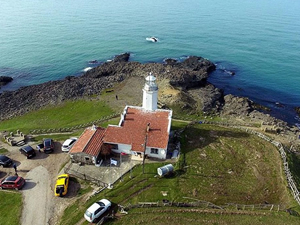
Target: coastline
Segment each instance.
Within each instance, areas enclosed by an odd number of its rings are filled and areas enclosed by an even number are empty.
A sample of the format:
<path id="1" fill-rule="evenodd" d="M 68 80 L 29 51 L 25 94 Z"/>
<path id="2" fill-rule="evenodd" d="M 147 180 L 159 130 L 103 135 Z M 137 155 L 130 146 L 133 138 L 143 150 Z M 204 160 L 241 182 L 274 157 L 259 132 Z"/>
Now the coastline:
<path id="1" fill-rule="evenodd" d="M 130 61 L 130 53 L 124 53 L 116 56 L 111 60 L 103 63 L 97 62 L 96 66 L 91 68 L 79 76 L 67 76 L 61 80 L 49 81 L 44 83 L 21 87 L 17 90 L 0 92 L 0 103 L 4 106 L 3 109 L 7 116 L 0 113 L 1 120 L 13 117 L 13 116 L 20 115 L 35 109 L 37 107 L 30 107 L 32 100 L 32 105 L 35 105 L 34 102 L 40 102 L 39 107 L 44 105 L 40 101 L 41 97 L 46 104 L 59 103 L 65 100 L 70 100 L 99 93 L 106 88 L 110 88 L 116 83 L 121 82 L 128 77 L 133 75 L 144 76 L 151 71 L 155 73 L 158 77 L 170 79 L 170 84 L 185 91 L 189 89 L 195 89 L 211 85 L 209 92 L 218 92 L 210 99 L 206 99 L 209 105 L 203 107 L 202 111 L 210 111 L 214 113 L 221 108 L 224 101 L 224 90 L 216 88 L 215 85 L 209 82 L 211 74 L 218 72 L 219 68 L 215 64 L 204 58 L 196 56 L 187 57 L 182 60 L 178 60 L 169 58 L 160 63 L 156 62 L 152 63 L 142 63 Z M 273 114 L 269 108 L 256 103 L 250 100 L 246 97 L 240 97 L 246 99 L 251 102 L 253 108 L 268 114 Z M 223 68 L 221 72 L 234 76 L 235 70 L 228 70 Z M 4 85 L 12 81 L 12 78 L 4 77 L 5 81 Z M 295 113 L 299 113 L 299 108 L 295 107 Z M 278 107 L 282 107 L 281 103 L 276 103 Z M 52 90 L 47 93 L 42 90 Z M 26 110 L 22 110 L 22 106 L 25 106 Z M 19 102 L 13 102 L 17 98 Z M 128 66 L 127 70 L 122 67 Z"/>
<path id="2" fill-rule="evenodd" d="M 3 98 L 10 98 L 15 95 L 15 93 L 23 92 L 28 94 L 29 97 L 33 95 L 30 94 L 30 87 L 35 90 L 43 89 L 53 85 L 60 85 L 65 86 L 65 80 L 69 80 L 68 81 L 76 79 L 80 80 L 80 78 L 85 77 L 85 74 L 91 72 L 90 70 L 100 67 L 104 64 L 108 62 L 129 62 L 130 53 L 125 53 L 123 54 L 117 55 L 112 59 L 108 59 L 105 63 L 97 60 L 90 61 L 88 62 L 89 66 L 87 70 L 77 73 L 73 76 L 67 76 L 63 79 L 56 80 L 45 82 L 43 83 L 20 87 L 15 90 L 3 90 L 3 87 L 10 83 L 15 81 L 10 77 L 4 76 L 0 77 L 4 81 L 0 87 L 0 98 L 4 92 L 7 97 Z M 260 106 L 257 109 L 272 116 L 276 118 L 284 121 L 291 125 L 296 125 L 300 123 L 300 107 L 296 107 L 292 108 L 285 105 L 285 103 L 266 101 L 268 102 L 260 101 L 258 97 L 256 100 L 252 100 L 252 102 Z M 235 69 L 227 68 L 221 66 L 219 61 L 218 64 L 214 64 L 216 69 L 212 70 L 207 78 L 208 82 L 212 83 L 216 87 L 220 87 L 224 93 L 225 91 L 220 84 L 220 80 L 224 79 L 224 76 L 227 76 L 226 79 L 234 79 L 234 77 L 239 75 L 235 75 Z M 162 61 L 158 62 L 159 61 L 153 62 L 155 64 L 161 64 L 177 62 L 179 63 L 183 62 L 190 56 L 185 56 L 178 59 L 166 59 Z M 232 87 L 228 91 L 228 86 L 225 94 L 231 94 L 237 96 L 249 98 L 247 94 L 247 90 L 243 90 L 243 95 L 242 95 Z M 62 101 L 70 98 L 67 96 L 62 96 L 61 94 L 57 94 L 58 102 Z M 139 63 L 143 65 L 151 64 L 152 62 L 147 63 Z M 78 95 L 73 93 L 70 99 Z M 106 87 L 102 87 L 98 90 L 100 91 Z M 27 109 L 26 112 L 30 111 L 30 109 Z M 21 113 L 17 113 L 13 115 L 17 115 Z M 4 118 L 0 116 L 1 120 Z M 7 93 L 12 93 L 8 95 Z M 50 98 L 52 96 L 47 96 Z M 23 97 L 20 99 L 24 99 Z"/>
<path id="3" fill-rule="evenodd" d="M 47 105 L 56 105 L 68 100 L 73 100 L 92 97 L 99 94 L 106 89 L 112 88 L 117 84 L 125 81 L 129 79 L 143 79 L 150 71 L 156 75 L 162 93 L 159 98 L 160 103 L 164 106 L 175 104 L 177 107 L 195 114 L 202 113 L 206 114 L 207 116 L 216 115 L 227 120 L 243 124 L 261 124 L 262 129 L 279 137 L 284 137 L 285 143 L 297 145 L 297 136 L 300 130 L 295 126 L 277 118 L 273 117 L 268 113 L 268 109 L 244 97 L 235 96 L 230 94 L 224 95 L 224 92 L 207 81 L 209 76 L 216 68 L 215 64 L 204 58 L 197 56 L 191 56 L 181 62 L 172 59 L 168 59 L 163 63 L 148 63 L 142 64 L 138 62 L 129 62 L 130 53 L 124 53 L 115 57 L 112 61 L 104 63 L 94 68 L 89 70 L 81 76 L 67 76 L 64 80 L 50 81 L 45 83 L 23 87 L 15 91 L 10 91 L 0 94 L 0 105 L 4 106 L 0 112 L 1 121 L 25 114 L 31 111 L 39 109 Z M 170 94 L 169 89 L 176 90 L 178 94 Z M 128 91 L 136 89 L 131 86 Z"/>

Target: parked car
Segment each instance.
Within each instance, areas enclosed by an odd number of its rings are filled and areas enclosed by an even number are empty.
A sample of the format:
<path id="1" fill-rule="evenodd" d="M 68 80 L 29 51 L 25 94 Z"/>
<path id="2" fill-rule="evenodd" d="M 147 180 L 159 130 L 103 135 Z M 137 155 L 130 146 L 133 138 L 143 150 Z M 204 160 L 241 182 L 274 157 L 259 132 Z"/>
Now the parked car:
<path id="1" fill-rule="evenodd" d="M 9 176 L 5 178 L 0 181 L 0 189 L 13 189 L 18 190 L 22 188 L 25 184 L 26 183 L 25 179 L 19 176 Z"/>
<path id="2" fill-rule="evenodd" d="M 59 196 L 61 197 L 67 194 L 69 182 L 69 175 L 67 174 L 61 174 L 63 175 L 59 175 L 57 178 L 55 186 L 55 196 Z"/>
<path id="3" fill-rule="evenodd" d="M 8 166 L 12 165 L 13 161 L 8 157 L 4 155 L 0 155 L 0 166 L 5 167 L 10 167 Z"/>
<path id="4" fill-rule="evenodd" d="M 111 206 L 111 202 L 110 201 L 106 199 L 99 200 L 101 201 L 96 202 L 88 208 L 84 214 L 85 219 L 90 222 L 95 222 L 96 218 L 97 219 L 107 211 L 109 210 Z"/>
<path id="5" fill-rule="evenodd" d="M 52 139 L 48 138 L 49 139 L 44 139 L 43 143 L 44 147 L 44 152 L 48 154 L 48 153 L 52 153 L 54 150 L 54 143 Z"/>
<path id="6" fill-rule="evenodd" d="M 77 138 L 69 138 L 71 139 L 67 139 L 63 144 L 62 147 L 62 151 L 65 152 L 69 152 L 69 151 L 75 143 L 77 140 Z"/>
<path id="7" fill-rule="evenodd" d="M 34 149 L 29 145 L 25 146 L 24 146 L 19 149 L 19 151 L 27 157 L 27 159 L 31 158 L 37 155 L 36 154 L 36 153 Z"/>

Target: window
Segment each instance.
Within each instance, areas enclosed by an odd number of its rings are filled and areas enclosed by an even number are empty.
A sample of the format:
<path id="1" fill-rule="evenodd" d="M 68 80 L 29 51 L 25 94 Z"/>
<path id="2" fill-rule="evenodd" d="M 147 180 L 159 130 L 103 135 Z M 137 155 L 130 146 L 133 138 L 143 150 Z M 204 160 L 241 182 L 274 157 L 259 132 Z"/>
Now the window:
<path id="1" fill-rule="evenodd" d="M 156 148 L 151 148 L 151 149 L 150 153 L 153 154 L 158 154 L 158 149 Z"/>
<path id="2" fill-rule="evenodd" d="M 111 144 L 111 149 L 113 149 L 118 150 L 118 144 Z"/>

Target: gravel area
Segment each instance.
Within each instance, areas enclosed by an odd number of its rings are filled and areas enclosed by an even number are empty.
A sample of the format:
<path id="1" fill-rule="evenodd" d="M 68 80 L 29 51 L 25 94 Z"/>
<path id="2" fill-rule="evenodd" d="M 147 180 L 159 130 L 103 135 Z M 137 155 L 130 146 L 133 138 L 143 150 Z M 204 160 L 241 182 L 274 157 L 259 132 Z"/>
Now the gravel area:
<path id="1" fill-rule="evenodd" d="M 23 155 L 20 154 L 19 147 L 10 146 L 5 143 L 0 142 L 0 148 L 4 148 L 9 150 L 8 156 L 16 163 L 18 175 L 26 179 L 26 184 L 20 192 L 22 192 L 23 198 L 23 206 L 21 222 L 22 225 L 45 224 L 53 225 L 57 223 L 63 211 L 75 198 L 71 199 L 69 197 L 74 197 L 77 191 L 80 187 L 76 184 L 70 184 L 71 188 L 66 196 L 62 198 L 56 197 L 54 195 L 54 190 L 55 180 L 60 171 L 59 171 L 62 167 L 69 159 L 69 155 L 61 152 L 60 148 L 62 143 L 55 142 L 55 149 L 53 153 L 48 155 L 42 152 L 36 151 L 37 155 L 33 159 L 28 159 Z M 1 168 L 0 179 L 4 177 L 15 173 L 13 167 Z M 35 148 L 36 143 L 33 142 L 28 144 Z"/>

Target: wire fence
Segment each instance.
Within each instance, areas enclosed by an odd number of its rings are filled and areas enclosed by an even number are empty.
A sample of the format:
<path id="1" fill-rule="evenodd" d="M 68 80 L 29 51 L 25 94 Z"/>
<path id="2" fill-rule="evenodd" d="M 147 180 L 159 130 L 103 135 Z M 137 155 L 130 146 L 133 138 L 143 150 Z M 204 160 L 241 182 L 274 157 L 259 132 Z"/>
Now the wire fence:
<path id="1" fill-rule="evenodd" d="M 101 180 L 94 177 L 90 176 L 85 173 L 80 172 L 76 170 L 71 169 L 72 164 L 71 162 L 68 166 L 64 167 L 64 173 L 72 174 L 72 176 L 79 178 L 83 180 L 88 181 L 94 183 L 99 186 L 104 187 L 104 188 L 109 187 L 109 184 L 102 181 Z"/>
<path id="2" fill-rule="evenodd" d="M 284 170 L 289 187 L 292 193 L 294 198 L 300 206 L 300 203 L 299 190 L 298 190 L 294 180 L 291 172 L 290 171 L 287 160 L 286 153 L 288 150 L 279 142 L 261 133 L 247 128 L 239 127 L 237 127 L 244 130 L 249 133 L 254 134 L 263 139 L 271 143 L 276 146 L 281 156 Z"/>
<path id="3" fill-rule="evenodd" d="M 100 119 L 89 122 L 83 124 L 75 125 L 77 126 L 59 128 L 43 129 L 38 129 L 30 130 L 29 134 L 42 134 L 57 133 L 72 132 L 79 129 L 84 128 L 91 126 L 95 124 L 98 124 L 104 122 L 113 118 L 119 117 L 121 115 L 118 113 L 114 113 L 114 114 L 104 117 L 100 118 Z"/>
<path id="4" fill-rule="evenodd" d="M 255 211 L 260 210 L 277 211 L 275 212 L 281 211 L 285 211 L 286 209 L 285 207 L 281 205 L 269 204 L 254 204 L 250 205 L 238 204 L 230 203 L 223 205 L 216 205 L 212 203 L 206 201 L 200 200 L 196 200 L 198 201 L 190 202 L 176 202 L 172 201 L 172 202 L 167 201 L 149 202 L 140 202 L 136 204 L 128 204 L 124 206 L 119 205 L 119 211 L 122 213 L 127 214 L 127 210 L 128 211 L 134 208 L 141 208 L 162 207 L 169 207 L 190 208 L 200 208 L 207 209 L 228 210 L 236 210 Z"/>
<path id="5" fill-rule="evenodd" d="M 276 146 L 281 156 L 284 170 L 289 187 L 290 188 L 294 198 L 300 206 L 300 194 L 289 168 L 286 156 L 286 148 L 279 142 L 261 133 L 246 127 L 257 127 L 257 125 L 251 124 L 242 124 L 237 122 L 233 123 L 231 122 L 211 121 L 207 120 L 197 121 L 193 121 L 193 118 L 185 117 L 177 117 L 175 118 L 187 121 L 192 121 L 185 127 L 189 127 L 197 123 L 209 124 L 213 124 L 241 129 L 249 133 L 254 134 L 263 139 L 271 143 Z M 30 134 L 54 133 L 70 132 L 96 124 L 118 117 L 121 114 L 116 113 L 111 115 L 101 118 L 97 120 L 71 127 L 60 128 L 50 129 L 40 129 L 30 130 Z M 89 180 L 96 183 L 100 186 L 106 187 L 109 185 L 99 180 L 94 179 L 96 178 L 89 177 L 85 174 L 81 174 L 77 171 L 69 171 L 73 173 L 71 174 L 76 173 L 78 177 L 85 180 Z M 246 210 L 248 206 L 243 205 L 235 204 L 238 209 L 245 208 Z M 257 206 L 251 205 L 250 207 L 259 208 L 263 206 L 261 205 Z M 277 207 L 279 211 L 280 206 L 275 206 L 275 208 Z M 274 205 L 270 205 L 273 210 Z M 201 204 L 198 201 L 197 204 Z M 173 204 L 179 204 L 178 202 Z M 267 205 L 267 208 L 269 208 L 269 205 Z M 266 207 L 265 204 L 263 207 Z"/>

